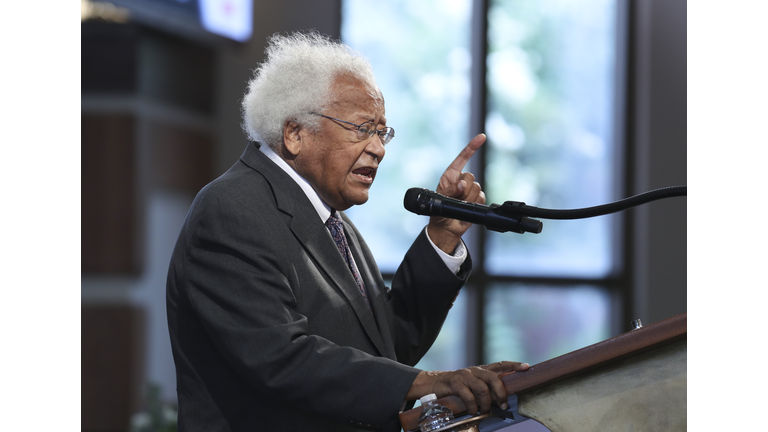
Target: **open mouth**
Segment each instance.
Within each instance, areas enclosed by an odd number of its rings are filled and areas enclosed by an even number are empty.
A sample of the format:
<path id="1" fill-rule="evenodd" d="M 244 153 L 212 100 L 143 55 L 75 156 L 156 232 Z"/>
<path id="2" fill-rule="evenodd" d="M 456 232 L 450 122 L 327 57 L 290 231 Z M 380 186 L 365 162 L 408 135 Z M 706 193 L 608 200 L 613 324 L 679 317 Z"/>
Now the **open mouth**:
<path id="1" fill-rule="evenodd" d="M 375 175 L 375 169 L 368 167 L 362 167 L 364 168 L 359 168 L 352 171 L 352 174 L 362 181 L 368 183 L 372 183 Z"/>

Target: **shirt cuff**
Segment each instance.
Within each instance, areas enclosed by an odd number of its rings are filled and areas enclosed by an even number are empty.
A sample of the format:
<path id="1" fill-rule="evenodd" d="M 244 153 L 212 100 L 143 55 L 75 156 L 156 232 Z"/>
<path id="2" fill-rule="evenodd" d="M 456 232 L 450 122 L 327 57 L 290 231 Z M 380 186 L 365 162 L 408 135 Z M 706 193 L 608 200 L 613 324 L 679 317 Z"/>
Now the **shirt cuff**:
<path id="1" fill-rule="evenodd" d="M 455 274 L 458 274 L 460 268 L 466 259 L 467 255 L 467 249 L 462 239 L 452 254 L 447 254 L 433 243 L 426 228 L 425 227 L 426 236 L 432 246 L 448 268 L 451 271 Z"/>

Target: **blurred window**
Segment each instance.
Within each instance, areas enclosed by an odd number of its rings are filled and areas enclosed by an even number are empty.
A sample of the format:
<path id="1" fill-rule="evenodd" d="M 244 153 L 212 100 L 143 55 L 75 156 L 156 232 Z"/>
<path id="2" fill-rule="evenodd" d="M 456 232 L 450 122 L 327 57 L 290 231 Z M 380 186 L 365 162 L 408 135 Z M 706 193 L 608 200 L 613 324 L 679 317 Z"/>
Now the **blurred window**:
<path id="1" fill-rule="evenodd" d="M 488 196 L 500 201 L 515 200 L 537 207 L 561 209 L 585 207 L 607 203 L 612 198 L 613 134 L 614 36 L 615 14 L 613 0 L 563 1 L 509 1 L 491 0 L 488 18 L 488 46 L 487 69 L 488 110 L 484 125 L 488 140 L 485 190 Z M 512 236 L 506 233 L 488 233 L 485 268 L 488 273 L 510 275 L 605 277 L 612 269 L 611 217 L 600 217 L 573 221 L 546 221 L 544 230 L 538 235 Z"/>
<path id="2" fill-rule="evenodd" d="M 364 206 L 347 210 L 371 247 L 382 272 L 393 274 L 413 240 L 426 225 L 426 220 L 406 211 L 402 204 L 405 190 L 418 184 L 434 189 L 441 174 L 466 144 L 470 111 L 470 73 L 471 57 L 469 49 L 470 20 L 471 10 L 469 1 L 416 1 L 396 0 L 384 2 L 347 0 L 343 3 L 342 40 L 371 60 L 379 87 L 385 97 L 387 124 L 396 130 L 396 135 L 387 146 L 385 157 L 371 190 L 369 200 Z M 369 19 L 372 15 L 380 23 L 387 23 L 372 29 Z"/>
<path id="3" fill-rule="evenodd" d="M 579 2 L 559 0 L 489 0 L 486 6 L 487 28 L 474 24 L 472 0 L 389 1 L 345 0 L 342 11 L 342 40 L 370 59 L 386 101 L 388 125 L 396 129 L 366 205 L 347 210 L 369 244 L 386 278 L 392 276 L 414 238 L 427 224 L 427 218 L 406 212 L 401 204 L 406 190 L 414 186 L 435 190 L 440 175 L 471 138 L 470 130 L 484 130 L 489 140 L 473 159 L 472 171 L 482 180 L 489 204 L 513 200 L 540 207 L 557 209 L 587 207 L 613 201 L 617 180 L 613 177 L 615 122 L 614 90 L 617 15 L 615 0 L 586 0 Z M 428 370 L 449 369 L 505 359 L 537 363 L 611 337 L 617 261 L 614 219 L 606 216 L 578 221 L 544 221 L 542 234 L 497 233 L 481 229 L 471 230 L 467 239 L 475 261 L 472 277 L 455 304 L 436 343 L 418 366 Z M 474 33 L 483 32 L 488 48 L 481 75 L 486 77 L 486 106 L 472 106 L 473 83 L 471 41 Z M 481 125 L 470 125 L 471 113 L 485 112 Z M 383 26 L 370 27 L 372 13 Z"/>

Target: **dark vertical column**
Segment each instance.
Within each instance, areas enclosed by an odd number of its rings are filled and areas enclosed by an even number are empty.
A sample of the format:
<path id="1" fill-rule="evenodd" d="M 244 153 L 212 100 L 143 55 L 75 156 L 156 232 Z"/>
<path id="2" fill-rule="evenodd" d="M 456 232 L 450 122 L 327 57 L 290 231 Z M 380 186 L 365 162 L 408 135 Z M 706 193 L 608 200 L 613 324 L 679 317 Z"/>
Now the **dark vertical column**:
<path id="1" fill-rule="evenodd" d="M 488 280 L 483 264 L 485 260 L 485 248 L 487 231 L 484 227 L 474 226 L 470 229 L 469 246 L 472 254 L 475 258 L 476 266 L 473 270 L 470 287 L 465 294 L 468 298 L 467 306 L 468 320 L 467 347 L 468 355 L 467 362 L 474 365 L 485 363 L 485 355 L 484 348 L 485 344 L 484 313 L 485 296 Z M 488 19 L 488 0 L 474 0 L 472 8 L 471 39 L 471 53 L 472 57 L 471 76 L 471 100 L 470 135 L 469 139 L 484 131 L 487 111 L 487 88 L 486 83 L 488 43 L 487 39 Z M 470 168 L 479 183 L 484 185 L 487 148 L 487 143 L 472 157 Z"/>
<path id="2" fill-rule="evenodd" d="M 629 86 L 628 141 L 627 164 L 630 192 L 634 194 L 666 186 L 685 185 L 687 181 L 687 8 L 685 0 L 631 2 L 631 33 Z M 687 311 L 687 224 L 687 198 L 675 198 L 639 207 L 629 212 L 630 230 L 629 262 L 631 270 L 632 298 L 631 307 L 632 319 L 639 318 L 652 323 Z"/>

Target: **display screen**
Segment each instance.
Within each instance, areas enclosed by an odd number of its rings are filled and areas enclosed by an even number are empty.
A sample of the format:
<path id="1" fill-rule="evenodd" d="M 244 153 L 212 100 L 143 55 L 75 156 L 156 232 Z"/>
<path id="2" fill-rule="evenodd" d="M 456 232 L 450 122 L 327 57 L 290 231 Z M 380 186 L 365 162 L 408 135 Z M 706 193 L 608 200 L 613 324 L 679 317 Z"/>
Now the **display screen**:
<path id="1" fill-rule="evenodd" d="M 207 32 L 240 42 L 245 42 L 251 37 L 253 25 L 253 0 L 110 0 L 108 3 L 127 9 L 133 20 L 174 33 Z"/>

